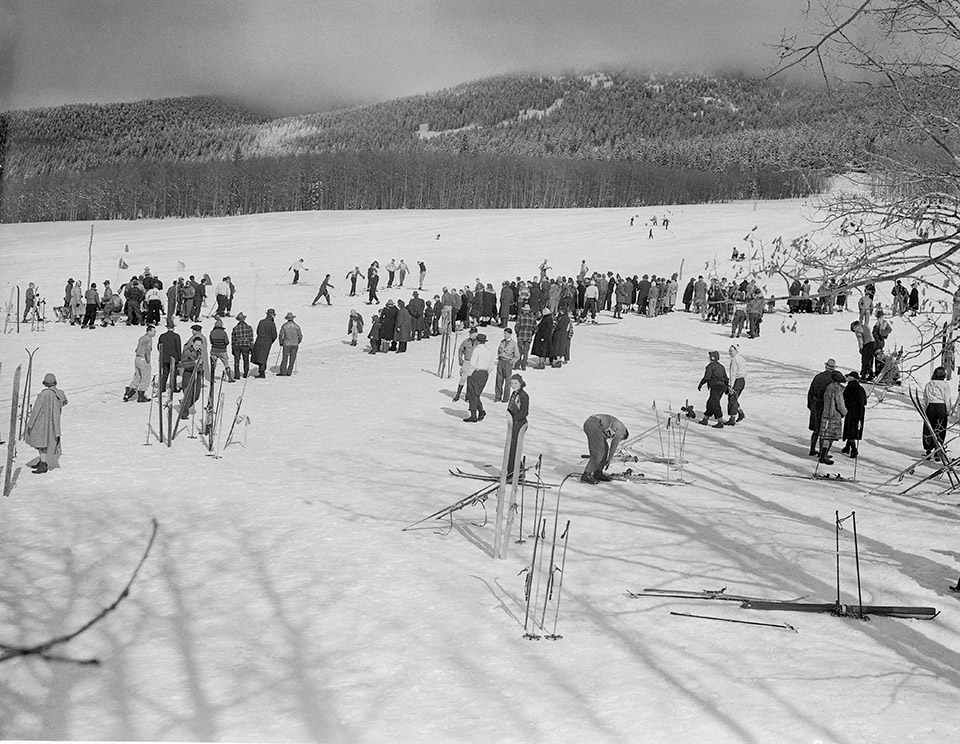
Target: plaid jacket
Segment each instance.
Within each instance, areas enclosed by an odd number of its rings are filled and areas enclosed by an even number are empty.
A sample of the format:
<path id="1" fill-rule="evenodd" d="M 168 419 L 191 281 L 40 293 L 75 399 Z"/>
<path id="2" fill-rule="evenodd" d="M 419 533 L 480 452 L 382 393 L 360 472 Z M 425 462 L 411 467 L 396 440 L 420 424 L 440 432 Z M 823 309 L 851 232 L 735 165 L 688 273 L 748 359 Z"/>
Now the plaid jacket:
<path id="1" fill-rule="evenodd" d="M 234 349 L 240 349 L 244 348 L 248 349 L 252 348 L 254 341 L 253 329 L 250 325 L 243 321 L 239 321 L 232 331 L 231 339 Z"/>

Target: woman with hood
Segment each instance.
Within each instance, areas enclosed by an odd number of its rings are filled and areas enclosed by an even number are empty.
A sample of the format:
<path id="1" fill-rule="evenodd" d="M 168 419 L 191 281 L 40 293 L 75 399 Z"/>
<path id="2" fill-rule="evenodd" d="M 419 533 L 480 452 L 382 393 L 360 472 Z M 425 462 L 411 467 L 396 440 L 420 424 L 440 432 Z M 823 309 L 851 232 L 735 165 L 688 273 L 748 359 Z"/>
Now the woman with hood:
<path id="1" fill-rule="evenodd" d="M 61 410 L 68 402 L 66 395 L 56 387 L 57 383 L 56 377 L 51 373 L 47 373 L 43 380 L 44 389 L 37 395 L 25 429 L 24 440 L 28 445 L 38 450 L 38 461 L 34 467 L 33 472 L 40 475 L 49 471 L 51 457 L 55 468 L 60 454 L 61 440 Z"/>
<path id="2" fill-rule="evenodd" d="M 719 351 L 710 351 L 708 365 L 706 365 L 704 374 L 698 385 L 698 391 L 707 384 L 709 395 L 704 414 L 699 423 L 706 426 L 710 419 L 714 417 L 718 420 L 712 428 L 724 428 L 723 412 L 720 402 L 722 396 L 727 390 L 729 386 L 729 380 L 726 370 L 719 360 L 720 356 Z"/>

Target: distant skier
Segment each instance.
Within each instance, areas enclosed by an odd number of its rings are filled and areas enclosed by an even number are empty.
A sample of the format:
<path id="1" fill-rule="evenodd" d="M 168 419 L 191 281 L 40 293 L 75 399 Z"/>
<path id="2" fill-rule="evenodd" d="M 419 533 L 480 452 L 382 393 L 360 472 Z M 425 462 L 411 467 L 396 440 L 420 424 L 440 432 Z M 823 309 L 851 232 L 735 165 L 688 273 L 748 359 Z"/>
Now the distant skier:
<path id="1" fill-rule="evenodd" d="M 377 293 L 377 288 L 379 283 L 378 262 L 374 261 L 368 269 L 367 273 L 368 287 L 368 294 L 369 296 L 367 304 L 380 303 Z"/>
<path id="2" fill-rule="evenodd" d="M 388 289 L 392 288 L 397 269 L 397 265 L 395 259 L 391 259 L 388 263 L 385 268 L 388 273 L 388 279 L 386 287 Z"/>
<path id="3" fill-rule="evenodd" d="M 608 466 L 610 461 L 616 454 L 622 441 L 629 437 L 628 429 L 620 420 L 610 414 L 595 414 L 584 420 L 583 429 L 586 436 L 589 450 L 589 456 L 583 473 L 580 480 L 591 485 L 596 484 L 600 481 L 611 481 L 610 477 L 603 472 Z"/>
<path id="4" fill-rule="evenodd" d="M 292 284 L 295 285 L 299 283 L 300 277 L 301 272 L 305 272 L 309 270 L 304 263 L 304 259 L 300 258 L 295 264 L 290 267 L 293 272 L 293 279 Z"/>
<path id="5" fill-rule="evenodd" d="M 61 449 L 61 411 L 68 403 L 66 395 L 56 387 L 58 381 L 53 373 L 46 373 L 42 382 L 44 389 L 38 394 L 31 410 L 24 434 L 24 441 L 38 451 L 38 462 L 34 467 L 33 472 L 40 475 L 49 471 L 49 456 L 58 456 Z"/>
<path id="6" fill-rule="evenodd" d="M 409 268 L 403 259 L 401 259 L 398 265 L 398 271 L 399 287 L 403 287 L 405 278 L 409 272 Z"/>
<path id="7" fill-rule="evenodd" d="M 351 285 L 349 296 L 353 297 L 356 296 L 356 286 L 358 278 L 362 273 L 357 265 L 353 270 L 349 271 L 345 276 L 345 278 L 350 279 Z"/>
<path id="8" fill-rule="evenodd" d="M 333 289 L 334 285 L 330 284 L 330 278 L 331 276 L 328 272 L 325 277 L 319 288 L 318 292 L 310 306 L 315 306 L 321 297 L 325 298 L 328 305 L 332 305 L 328 287 Z"/>
<path id="9" fill-rule="evenodd" d="M 424 261 L 418 261 L 419 269 L 419 284 L 418 289 L 423 291 L 423 286 L 426 275 L 427 269 L 426 265 Z"/>

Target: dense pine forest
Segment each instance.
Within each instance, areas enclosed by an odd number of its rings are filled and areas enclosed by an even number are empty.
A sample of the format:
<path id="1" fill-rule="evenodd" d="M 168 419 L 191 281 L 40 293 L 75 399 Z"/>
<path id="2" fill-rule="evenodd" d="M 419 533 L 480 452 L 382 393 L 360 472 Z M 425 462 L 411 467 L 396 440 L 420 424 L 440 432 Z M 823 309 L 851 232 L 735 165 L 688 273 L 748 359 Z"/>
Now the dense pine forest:
<path id="1" fill-rule="evenodd" d="M 827 176 L 850 169 L 865 149 L 887 146 L 878 135 L 883 103 L 857 89 L 837 90 L 732 77 L 641 77 L 622 74 L 597 74 L 586 76 L 501 76 L 434 93 L 322 114 L 274 119 L 218 98 L 200 97 L 16 111 L 0 114 L 1 220 L 20 221 L 216 216 L 274 211 L 322 209 L 527 208 L 596 207 L 794 197 L 817 191 Z"/>

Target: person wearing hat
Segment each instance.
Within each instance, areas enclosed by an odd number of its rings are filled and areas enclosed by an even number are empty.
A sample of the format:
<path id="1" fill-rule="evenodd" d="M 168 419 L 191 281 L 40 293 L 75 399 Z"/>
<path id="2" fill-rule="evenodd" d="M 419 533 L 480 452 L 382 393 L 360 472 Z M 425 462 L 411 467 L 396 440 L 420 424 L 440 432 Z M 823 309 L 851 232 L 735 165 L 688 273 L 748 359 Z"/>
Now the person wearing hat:
<path id="1" fill-rule="evenodd" d="M 844 375 L 837 370 L 833 370 L 830 382 L 824 392 L 820 426 L 820 432 L 819 463 L 831 465 L 835 463 L 829 453 L 832 443 L 842 436 L 843 420 L 847 412 L 843 399 L 843 392 L 846 379 Z"/>
<path id="2" fill-rule="evenodd" d="M 158 344 L 160 376 L 158 389 L 163 392 L 167 387 L 168 378 L 172 375 L 174 388 L 176 391 L 176 370 L 181 358 L 182 348 L 181 338 L 175 330 L 175 322 L 170 318 L 166 324 L 167 330 L 158 337 Z"/>
<path id="3" fill-rule="evenodd" d="M 387 301 L 385 306 L 380 313 L 381 319 L 381 325 L 379 337 L 381 346 L 380 347 L 380 352 L 396 351 L 397 347 L 396 339 L 398 316 L 399 312 L 395 302 L 392 299 Z"/>
<path id="4" fill-rule="evenodd" d="M 95 328 L 97 312 L 100 306 L 100 296 L 97 288 L 96 283 L 92 283 L 85 293 L 85 313 L 81 324 L 81 328 L 89 327 L 91 330 Z"/>
<path id="5" fill-rule="evenodd" d="M 221 361 L 224 367 L 224 371 L 227 376 L 227 382 L 231 383 L 235 382 L 228 356 L 227 351 L 230 342 L 230 338 L 224 327 L 223 320 L 219 317 L 215 319 L 214 327 L 209 334 L 210 350 L 210 378 L 212 384 L 216 374 L 217 360 Z"/>
<path id="6" fill-rule="evenodd" d="M 525 382 L 520 374 L 513 374 L 510 379 L 510 392 L 507 404 L 507 412 L 512 418 L 511 441 L 508 459 L 507 472 L 508 477 L 512 476 L 515 464 L 518 439 L 523 429 L 527 426 L 529 409 L 529 396 L 525 389 Z"/>
<path id="7" fill-rule="evenodd" d="M 584 290 L 584 296 L 582 318 L 584 321 L 589 314 L 592 324 L 597 324 L 596 318 L 597 309 L 600 293 L 599 288 L 594 280 L 590 278 Z"/>
<path id="8" fill-rule="evenodd" d="M 712 417 L 716 417 L 717 421 L 713 428 L 723 428 L 724 424 L 722 407 L 720 401 L 721 397 L 730 387 L 729 380 L 726 370 L 720 362 L 720 355 L 718 351 L 710 351 L 708 355 L 709 360 L 702 378 L 698 385 L 699 392 L 705 384 L 708 388 L 709 395 L 703 416 L 699 423 L 706 426 Z"/>
<path id="9" fill-rule="evenodd" d="M 47 373 L 43 379 L 43 390 L 37 395 L 24 432 L 24 441 L 38 451 L 38 461 L 32 472 L 39 474 L 48 472 L 51 458 L 55 468 L 61 449 L 61 410 L 68 402 L 66 395 L 56 387 L 58 381 L 53 373 Z"/>
<path id="10" fill-rule="evenodd" d="M 820 436 L 821 422 L 823 410 L 824 393 L 833 380 L 835 374 L 839 374 L 836 370 L 836 361 L 831 357 L 824 363 L 825 369 L 814 377 L 808 390 L 807 397 L 807 406 L 809 413 L 808 427 L 811 432 L 810 449 L 809 456 L 817 456 L 819 452 L 817 444 Z"/>
<path id="11" fill-rule="evenodd" d="M 249 373 L 251 349 L 254 343 L 253 328 L 245 322 L 246 317 L 244 313 L 240 312 L 235 316 L 236 323 L 231 334 L 231 338 L 234 360 L 234 377 L 239 379 L 241 375 L 240 370 L 240 362 L 243 361 L 243 378 L 247 378 Z"/>
<path id="12" fill-rule="evenodd" d="M 537 319 L 527 300 L 521 299 L 518 309 L 514 329 L 520 357 L 518 365 L 521 370 L 525 370 L 527 365 L 531 342 L 537 329 Z"/>
<path id="13" fill-rule="evenodd" d="M 478 330 L 476 326 L 472 326 L 468 332 L 468 336 L 460 345 L 457 351 L 457 358 L 460 369 L 460 377 L 457 390 L 453 400 L 455 402 L 459 400 L 466 384 L 470 373 L 469 368 L 469 362 L 473 352 L 477 344 Z"/>
<path id="14" fill-rule="evenodd" d="M 534 356 L 538 357 L 538 362 L 536 369 L 544 369 L 546 359 L 550 357 L 551 351 L 551 342 L 553 331 L 553 316 L 549 307 L 544 307 L 542 313 L 533 341 L 531 352 Z"/>
<path id="15" fill-rule="evenodd" d="M 271 308 L 266 311 L 266 316 L 258 322 L 256 338 L 251 355 L 252 362 L 258 366 L 258 374 L 254 377 L 264 379 L 273 343 L 277 340 L 278 334 L 275 322 L 276 311 Z"/>
<path id="16" fill-rule="evenodd" d="M 282 356 L 278 376 L 291 376 L 294 370 L 299 346 L 302 341 L 302 331 L 299 325 L 295 323 L 295 315 L 289 311 L 285 316 L 285 323 L 281 326 L 278 337 L 282 352 Z"/>
<path id="17" fill-rule="evenodd" d="M 470 410 L 470 416 L 463 421 L 468 422 L 476 422 L 482 420 L 486 415 L 482 403 L 481 396 L 489 376 L 491 370 L 495 368 L 495 359 L 491 348 L 486 345 L 487 338 L 485 334 L 479 333 L 476 336 L 476 342 L 466 366 L 467 370 L 467 388 L 466 397 Z"/>
<path id="18" fill-rule="evenodd" d="M 589 456 L 580 481 L 590 484 L 595 484 L 599 481 L 608 481 L 613 480 L 603 472 L 611 460 L 616 454 L 621 442 L 630 435 L 626 427 L 618 418 L 608 414 L 595 414 L 586 419 L 583 425 L 583 430 L 586 435 L 589 449 Z"/>
<path id="19" fill-rule="evenodd" d="M 740 406 L 740 398 L 745 387 L 746 364 L 743 358 L 739 353 L 739 346 L 735 344 L 729 347 L 728 381 L 730 386 L 727 392 L 728 397 L 727 406 L 727 411 L 729 418 L 727 425 L 734 425 L 746 418 Z"/>
<path id="20" fill-rule="evenodd" d="M 149 402 L 150 400 L 145 394 L 152 381 L 151 353 L 153 348 L 153 339 L 157 333 L 154 326 L 148 325 L 144 334 L 138 341 L 135 353 L 135 371 L 130 383 L 125 390 L 123 401 L 126 402 L 132 399 L 136 393 L 138 402 Z"/>
<path id="21" fill-rule="evenodd" d="M 867 400 L 867 395 L 859 381 L 859 375 L 855 370 L 847 373 L 846 378 L 847 382 L 843 392 L 843 399 L 847 412 L 844 418 L 842 437 L 845 441 L 845 445 L 841 451 L 853 458 L 858 458 L 858 443 L 862 438 Z"/>

